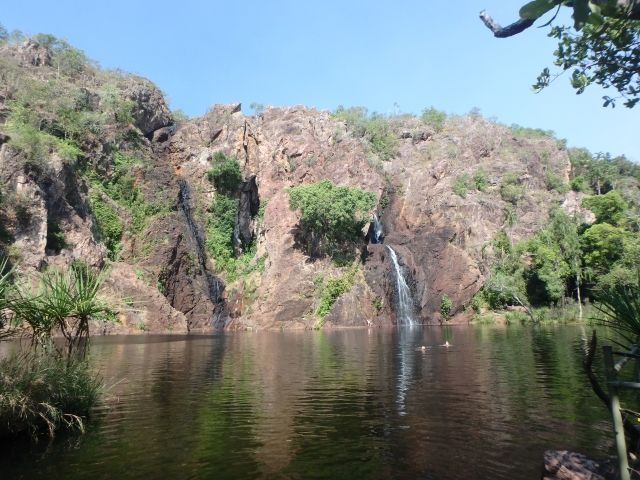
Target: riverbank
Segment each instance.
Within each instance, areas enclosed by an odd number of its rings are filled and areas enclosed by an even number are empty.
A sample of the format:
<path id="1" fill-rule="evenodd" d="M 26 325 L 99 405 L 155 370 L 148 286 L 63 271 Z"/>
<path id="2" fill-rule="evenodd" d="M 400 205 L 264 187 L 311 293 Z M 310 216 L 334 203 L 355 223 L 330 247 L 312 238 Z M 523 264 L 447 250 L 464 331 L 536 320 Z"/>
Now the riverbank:
<path id="1" fill-rule="evenodd" d="M 102 393 L 102 383 L 100 377 L 94 373 L 88 361 L 77 359 L 68 359 L 39 352 L 12 354 L 0 359 L 0 440 L 21 435 L 25 435 L 37 438 L 42 435 L 53 437 L 59 429 L 71 429 L 83 432 L 94 408 L 99 404 Z"/>

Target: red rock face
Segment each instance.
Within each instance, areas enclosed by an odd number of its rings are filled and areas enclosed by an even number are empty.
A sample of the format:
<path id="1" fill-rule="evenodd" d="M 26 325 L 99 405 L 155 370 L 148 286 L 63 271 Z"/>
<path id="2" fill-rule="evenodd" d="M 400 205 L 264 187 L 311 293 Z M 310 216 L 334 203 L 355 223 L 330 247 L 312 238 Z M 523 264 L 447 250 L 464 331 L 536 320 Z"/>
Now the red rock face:
<path id="1" fill-rule="evenodd" d="M 122 95 L 133 103 L 131 128 L 138 134 L 137 154 L 145 159 L 135 173 L 135 182 L 147 199 L 155 199 L 169 206 L 167 212 L 152 218 L 141 232 L 125 231 L 112 286 L 144 299 L 134 313 L 122 313 L 127 329 L 143 322 L 151 331 L 203 331 L 222 328 L 317 328 L 322 325 L 343 326 L 392 325 L 396 323 L 396 285 L 386 245 L 395 249 L 414 303 L 413 319 L 419 323 L 440 323 L 440 304 L 444 293 L 452 300 L 451 314 L 460 314 L 483 284 L 490 265 L 482 249 L 503 228 L 515 242 L 533 235 L 545 221 L 549 206 L 560 203 L 561 197 L 545 188 L 546 171 L 565 177 L 569 157 L 550 139 L 516 139 L 508 128 L 476 117 L 451 117 L 442 131 L 436 132 L 416 118 L 393 117 L 388 120 L 398 148 L 396 156 L 382 162 L 364 138 L 353 138 L 342 119 L 331 118 L 329 112 L 303 107 L 267 107 L 261 115 L 244 116 L 240 104 L 215 105 L 203 116 L 175 124 L 160 92 L 149 81 L 128 76 Z M 94 233 L 93 217 L 86 206 L 91 192 L 81 175 L 52 155 L 46 181 L 25 175 L 6 134 L 0 130 L 0 179 L 12 195 L 20 195 L 30 202 L 30 220 L 20 223 L 9 210 L 0 211 L 0 217 L 15 237 L 23 271 L 50 265 L 65 267 L 75 259 L 87 259 L 94 266 L 105 264 L 106 250 Z M 372 244 L 364 232 L 353 248 L 359 263 L 351 287 L 338 298 L 324 320 L 315 315 L 322 293 L 322 283 L 345 274 L 349 267 L 336 267 L 329 258 L 311 258 L 297 233 L 299 214 L 290 210 L 286 188 L 326 179 L 373 192 L 380 202 L 375 209 L 383 227 L 382 244 Z M 248 269 L 236 279 L 217 268 L 206 247 L 209 210 L 217 191 L 207 177 L 211 159 L 217 151 L 239 158 L 245 181 L 238 196 L 237 237 L 255 241 L 257 252 Z M 105 125 L 103 133 L 87 137 L 81 147 L 87 161 L 107 176 L 112 169 L 112 147 L 127 148 L 116 125 Z M 14 59 L 27 75 L 45 79 L 54 74 L 47 65 L 46 55 L 35 43 L 19 47 L 1 47 L 0 55 Z M 499 191 L 504 174 L 515 174 L 522 192 L 516 210 L 518 221 L 512 228 L 504 224 L 505 203 Z M 464 197 L 454 194 L 453 181 L 465 173 L 471 178 L 482 168 L 489 184 L 484 192 L 471 187 Z M 60 251 L 46 251 L 47 220 L 57 220 L 72 245 Z M 131 212 L 112 203 L 126 230 L 132 222 Z M 86 87 L 81 93 L 98 106 L 98 92 Z M 564 205 L 575 210 L 578 200 L 569 198 Z M 8 95 L 10 85 L 0 85 L 0 95 Z M 263 219 L 255 216 L 261 203 L 265 209 Z M 96 326 L 99 331 L 114 330 Z"/>
<path id="2" fill-rule="evenodd" d="M 203 191 L 212 192 L 203 177 L 206 160 L 217 150 L 237 155 L 243 165 L 245 177 L 254 176 L 259 199 L 267 202 L 262 225 L 251 225 L 245 216 L 244 229 L 253 228 L 259 243 L 258 254 L 268 253 L 265 272 L 256 279 L 256 290 L 250 296 L 241 288 L 225 291 L 232 328 L 310 328 L 319 323 L 314 313 L 319 301 L 318 289 L 312 281 L 320 275 L 330 278 L 339 276 L 344 270 L 332 266 L 330 260 L 310 258 L 296 239 L 298 216 L 289 209 L 285 188 L 328 178 L 338 185 L 359 186 L 389 200 L 386 208 L 378 207 L 384 233 L 382 241 L 396 251 L 412 291 L 415 320 L 420 323 L 439 323 L 441 298 L 445 293 L 453 302 L 451 314 L 461 313 L 482 285 L 488 266 L 480 251 L 504 225 L 504 202 L 500 196 L 500 180 L 505 173 L 516 173 L 523 183 L 524 193 L 518 207 L 519 223 L 509 231 L 514 241 L 531 236 L 546 216 L 548 207 L 560 197 L 545 189 L 545 169 L 550 168 L 563 175 L 569 158 L 550 140 L 526 140 L 514 138 L 506 128 L 480 119 L 455 118 L 440 135 L 421 127 L 417 118 L 396 126 L 400 144 L 396 158 L 383 162 L 371 155 L 365 141 L 350 137 L 342 121 L 307 107 L 269 108 L 260 116 L 244 117 L 235 104 L 228 106 L 214 106 L 209 115 L 180 127 L 171 144 L 177 166 L 188 182 Z M 335 302 L 324 323 L 336 326 L 392 325 L 395 321 L 395 285 L 387 252 L 382 245 L 367 245 L 361 244 L 363 264 L 354 286 Z M 453 193 L 452 181 L 466 171 L 471 177 L 482 166 L 490 184 L 486 192 L 472 190 L 463 198 Z M 212 140 L 208 147 L 197 146 L 204 139 Z"/>

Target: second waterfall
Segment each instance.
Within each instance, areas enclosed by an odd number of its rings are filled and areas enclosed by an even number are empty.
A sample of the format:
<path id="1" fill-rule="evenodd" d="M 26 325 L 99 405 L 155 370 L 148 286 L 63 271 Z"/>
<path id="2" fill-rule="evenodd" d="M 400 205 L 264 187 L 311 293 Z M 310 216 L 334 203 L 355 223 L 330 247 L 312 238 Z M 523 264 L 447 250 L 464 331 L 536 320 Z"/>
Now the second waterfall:
<path id="1" fill-rule="evenodd" d="M 409 288 L 405 280 L 398 262 L 396 253 L 390 246 L 386 246 L 389 251 L 394 268 L 396 280 L 396 286 L 398 301 L 396 315 L 397 313 L 397 325 L 415 325 L 416 323 L 413 318 L 413 304 Z"/>

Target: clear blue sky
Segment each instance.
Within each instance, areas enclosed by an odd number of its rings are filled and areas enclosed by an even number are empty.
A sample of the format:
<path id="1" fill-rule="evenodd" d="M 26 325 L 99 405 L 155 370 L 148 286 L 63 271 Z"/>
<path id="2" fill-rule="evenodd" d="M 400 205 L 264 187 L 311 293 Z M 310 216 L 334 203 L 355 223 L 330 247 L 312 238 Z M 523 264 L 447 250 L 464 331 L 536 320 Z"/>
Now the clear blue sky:
<path id="1" fill-rule="evenodd" d="M 339 105 L 365 105 L 372 111 L 389 112 L 397 102 L 403 112 L 417 113 L 430 105 L 450 113 L 463 114 L 477 106 L 485 117 L 495 116 L 503 123 L 555 130 L 560 138 L 567 138 L 570 146 L 582 146 L 640 161 L 640 106 L 630 110 L 620 105 L 614 109 L 601 107 L 603 91 L 593 86 L 577 97 L 564 75 L 540 95 L 529 91 L 541 69 L 552 64 L 555 41 L 546 37 L 549 28 L 533 28 L 511 39 L 495 39 L 478 18 L 479 11 L 485 9 L 503 26 L 517 19 L 517 11 L 527 1 L 469 0 L 450 2 L 359 0 L 180 1 L 116 0 L 101 2 L 72 0 L 25 0 L 5 2 L 0 13 L 0 21 L 8 30 L 19 29 L 26 33 L 46 32 L 65 38 L 106 67 L 118 67 L 148 77 L 170 96 L 171 108 L 181 108 L 191 116 L 202 114 L 212 103 L 242 102 L 246 114 L 252 101 L 279 106 L 303 104 L 329 110 Z M 569 24 L 568 11 L 560 19 Z"/>

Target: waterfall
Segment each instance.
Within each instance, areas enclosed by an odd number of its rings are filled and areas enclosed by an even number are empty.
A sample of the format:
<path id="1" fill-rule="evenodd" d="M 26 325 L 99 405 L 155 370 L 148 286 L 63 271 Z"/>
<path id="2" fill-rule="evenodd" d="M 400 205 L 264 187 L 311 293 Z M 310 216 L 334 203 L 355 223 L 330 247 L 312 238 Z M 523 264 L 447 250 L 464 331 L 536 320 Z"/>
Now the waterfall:
<path id="1" fill-rule="evenodd" d="M 396 280 L 398 301 L 397 314 L 397 321 L 398 325 L 414 325 L 415 323 L 412 318 L 413 304 L 411 297 L 409 288 L 403 276 L 402 271 L 398 263 L 396 252 L 389 246 L 387 246 L 394 266 Z"/>
<path id="2" fill-rule="evenodd" d="M 207 259 L 204 244 L 204 240 L 195 221 L 191 215 L 190 194 L 189 186 L 185 180 L 179 178 L 178 183 L 180 188 L 178 199 L 178 207 L 184 214 L 188 229 L 196 245 L 196 251 L 199 265 L 205 278 L 209 299 L 214 303 L 220 302 L 221 297 L 224 286 L 217 278 L 208 271 L 207 266 Z"/>
<path id="3" fill-rule="evenodd" d="M 378 218 L 376 214 L 374 212 L 373 219 L 373 243 L 378 244 L 379 244 L 381 239 L 382 233 L 382 228 Z"/>

